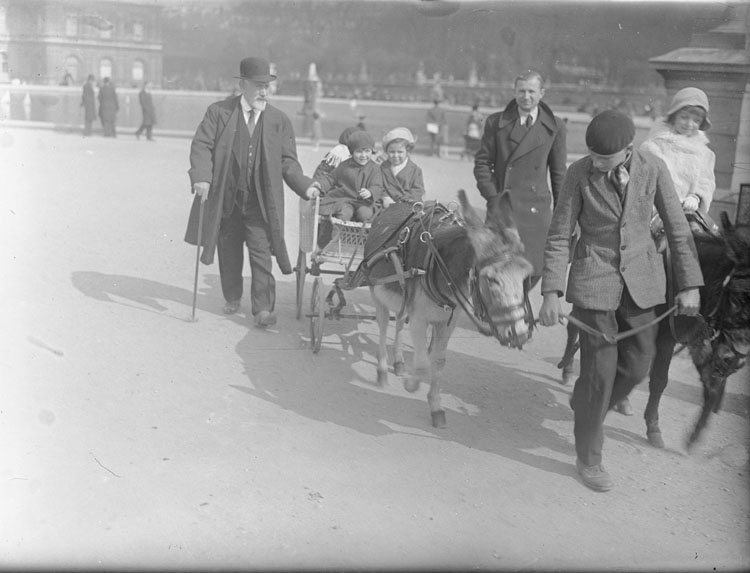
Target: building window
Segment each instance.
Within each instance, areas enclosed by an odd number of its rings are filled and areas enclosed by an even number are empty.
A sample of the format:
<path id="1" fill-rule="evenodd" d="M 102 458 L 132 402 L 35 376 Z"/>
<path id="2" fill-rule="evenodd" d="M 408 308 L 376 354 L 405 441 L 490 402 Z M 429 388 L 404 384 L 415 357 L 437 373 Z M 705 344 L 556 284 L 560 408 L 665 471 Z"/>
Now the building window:
<path id="1" fill-rule="evenodd" d="M 113 27 L 108 27 L 110 28 L 101 28 L 99 34 L 100 39 L 107 40 L 112 39 L 112 33 Z"/>
<path id="2" fill-rule="evenodd" d="M 74 15 L 67 15 L 65 21 L 65 35 L 69 37 L 74 37 L 78 36 L 78 18 Z"/>
<path id="3" fill-rule="evenodd" d="M 113 67 L 113 63 L 111 59 L 107 58 L 103 58 L 100 62 L 99 70 L 99 74 L 100 78 L 105 79 L 103 78 L 108 78 L 112 79 Z"/>
<path id="4" fill-rule="evenodd" d="M 143 41 L 145 37 L 145 28 L 144 23 L 140 21 L 133 22 L 133 41 Z"/>
<path id="5" fill-rule="evenodd" d="M 143 81 L 145 77 L 145 69 L 144 62 L 140 60 L 134 60 L 132 68 L 132 82 L 139 83 Z"/>
<path id="6" fill-rule="evenodd" d="M 80 64 L 79 59 L 75 56 L 68 56 L 65 61 L 65 67 L 66 77 L 70 75 L 70 80 L 73 82 L 77 82 L 79 78 L 79 70 Z"/>

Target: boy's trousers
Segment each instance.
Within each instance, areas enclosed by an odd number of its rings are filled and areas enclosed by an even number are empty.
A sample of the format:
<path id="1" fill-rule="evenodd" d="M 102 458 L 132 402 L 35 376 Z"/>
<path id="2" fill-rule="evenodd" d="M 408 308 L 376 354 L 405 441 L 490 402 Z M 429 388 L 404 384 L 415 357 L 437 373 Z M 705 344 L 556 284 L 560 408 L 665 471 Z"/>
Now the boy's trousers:
<path id="1" fill-rule="evenodd" d="M 649 328 L 621 340 L 616 344 L 611 344 L 599 336 L 580 331 L 580 376 L 576 382 L 571 403 L 574 410 L 574 432 L 577 457 L 582 464 L 588 466 L 601 464 L 602 458 L 602 449 L 604 437 L 603 424 L 607 412 L 619 401 L 628 396 L 633 387 L 643 380 L 647 374 L 654 354 L 657 328 L 655 324 Z M 617 310 L 590 310 L 574 306 L 572 315 L 597 331 L 612 335 L 642 326 L 656 318 L 655 308 L 641 309 L 635 304 L 625 287 Z"/>

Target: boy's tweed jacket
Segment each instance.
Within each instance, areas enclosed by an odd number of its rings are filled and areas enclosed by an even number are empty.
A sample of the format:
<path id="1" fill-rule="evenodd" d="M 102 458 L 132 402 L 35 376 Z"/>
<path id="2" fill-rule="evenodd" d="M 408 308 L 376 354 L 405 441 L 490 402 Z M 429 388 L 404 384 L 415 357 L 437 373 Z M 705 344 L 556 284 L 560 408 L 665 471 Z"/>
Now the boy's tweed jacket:
<path id="1" fill-rule="evenodd" d="M 570 166 L 554 212 L 546 243 L 542 284 L 542 292 L 565 292 L 567 301 L 584 309 L 599 310 L 616 310 L 619 306 L 625 285 L 638 306 L 646 310 L 666 301 L 666 282 L 663 258 L 657 252 L 650 231 L 651 212 L 655 206 L 663 221 L 672 255 L 676 292 L 689 288 L 703 286 L 703 280 L 691 232 L 672 184 L 669 173 L 663 161 L 648 152 L 634 150 L 630 170 L 630 178 L 623 206 L 606 174 L 595 169 L 588 155 Z M 565 291 L 570 239 L 577 221 L 582 233 L 574 252 Z"/>

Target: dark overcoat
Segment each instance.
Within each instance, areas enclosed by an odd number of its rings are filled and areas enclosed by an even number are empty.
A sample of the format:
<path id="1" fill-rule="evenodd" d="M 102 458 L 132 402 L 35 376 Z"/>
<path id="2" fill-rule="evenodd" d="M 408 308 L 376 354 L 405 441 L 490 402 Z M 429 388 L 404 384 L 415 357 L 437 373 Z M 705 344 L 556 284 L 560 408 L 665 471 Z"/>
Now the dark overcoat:
<path id="1" fill-rule="evenodd" d="M 103 84 L 100 88 L 98 96 L 99 102 L 99 113 L 100 119 L 104 122 L 109 121 L 114 122 L 119 108 L 119 102 L 115 87 L 111 84 Z"/>
<path id="2" fill-rule="evenodd" d="M 145 126 L 151 126 L 156 124 L 156 120 L 155 109 L 151 93 L 142 89 L 139 93 L 139 101 L 142 111 L 142 124 Z"/>
<path id="3" fill-rule="evenodd" d="M 556 117 L 547 105 L 540 101 L 538 119 L 530 130 L 519 124 L 517 104 L 513 99 L 503 111 L 492 114 L 486 120 L 480 148 L 475 157 L 474 175 L 481 195 L 488 201 L 488 216 L 496 203 L 493 199 L 503 192 L 509 193 L 515 222 L 525 249 L 525 255 L 534 267 L 536 276 L 542 273 L 545 238 L 551 219 L 553 208 L 565 177 L 567 156 L 565 123 Z"/>
<path id="4" fill-rule="evenodd" d="M 255 129 L 260 131 L 258 149 L 254 172 L 254 185 L 262 195 L 263 216 L 270 226 L 272 251 L 283 274 L 291 274 L 292 270 L 284 237 L 284 181 L 299 197 L 306 198 L 306 192 L 313 180 L 304 175 L 297 158 L 295 135 L 290 119 L 280 110 L 268 104 L 262 113 Z M 199 182 L 210 182 L 210 190 L 205 207 L 202 237 L 202 252 L 200 260 L 205 264 L 213 264 L 220 227 L 227 184 L 232 169 L 233 153 L 232 149 L 238 123 L 238 114 L 242 113 L 240 102 L 241 95 L 210 104 L 194 136 L 191 147 L 189 176 L 192 185 Z M 196 195 L 190 214 L 185 241 L 197 245 L 200 198 Z"/>
<path id="5" fill-rule="evenodd" d="M 672 257 L 676 291 L 703 286 L 703 278 L 698 261 L 692 234 L 673 186 L 669 172 L 662 160 L 647 152 L 634 151 L 629 172 L 630 177 L 623 205 L 607 181 L 607 173 L 596 170 L 589 155 L 570 165 L 546 240 L 545 263 L 542 281 L 542 292 L 566 292 L 566 300 L 579 307 L 592 310 L 614 310 L 619 307 L 625 286 L 639 308 L 647 309 L 664 303 L 666 298 L 666 279 L 662 255 L 658 253 L 650 232 L 651 213 L 655 206 L 663 221 Z M 580 235 L 568 270 L 570 240 L 577 222 L 580 227 Z"/>
<path id="6" fill-rule="evenodd" d="M 96 97 L 92 83 L 88 81 L 83 84 L 81 105 L 84 109 L 84 113 L 85 121 L 93 122 L 97 118 L 96 109 Z"/>

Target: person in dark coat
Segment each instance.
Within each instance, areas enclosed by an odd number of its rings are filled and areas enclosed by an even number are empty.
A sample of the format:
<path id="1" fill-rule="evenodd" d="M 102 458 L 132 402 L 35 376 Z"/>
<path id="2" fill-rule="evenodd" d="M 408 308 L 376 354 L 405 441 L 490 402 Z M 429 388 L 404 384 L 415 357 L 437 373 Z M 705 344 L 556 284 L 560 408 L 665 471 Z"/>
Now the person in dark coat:
<path id="1" fill-rule="evenodd" d="M 95 79 L 94 75 L 89 74 L 86 81 L 83 86 L 81 105 L 84 111 L 84 125 L 83 136 L 87 137 L 91 135 L 93 122 L 95 121 L 97 116 L 96 109 L 96 96 L 94 88 L 94 83 Z"/>
<path id="2" fill-rule="evenodd" d="M 144 81 L 142 88 L 139 93 L 139 101 L 142 111 L 142 122 L 135 134 L 138 140 L 145 129 L 147 140 L 152 141 L 152 131 L 153 127 L 156 123 L 155 109 L 148 81 Z"/>
<path id="3" fill-rule="evenodd" d="M 203 248 L 200 259 L 203 264 L 211 264 L 218 251 L 221 285 L 225 300 L 224 313 L 233 314 L 239 310 L 243 291 L 243 245 L 247 244 L 251 273 L 251 306 L 256 326 L 263 327 L 275 324 L 275 280 L 272 273 L 272 256 L 274 256 L 283 274 L 291 274 L 292 270 L 284 237 L 284 182 L 303 199 L 314 198 L 318 192 L 309 177 L 305 176 L 297 158 L 295 135 L 290 120 L 284 113 L 267 102 L 270 83 L 277 77 L 270 74 L 269 61 L 249 56 L 240 62 L 240 95 L 210 104 L 197 130 L 191 144 L 189 176 L 195 196 L 185 237 L 188 243 L 197 245 L 200 204 L 206 201 L 201 243 Z"/>
<path id="4" fill-rule="evenodd" d="M 119 110 L 119 102 L 115 87 L 111 82 L 109 78 L 103 78 L 103 84 L 99 91 L 98 97 L 99 101 L 99 116 L 102 123 L 105 137 L 116 137 L 116 117 Z"/>
<path id="5" fill-rule="evenodd" d="M 480 147 L 475 157 L 474 174 L 478 189 L 487 202 L 487 223 L 492 226 L 496 217 L 504 215 L 498 212 L 500 194 L 509 193 L 515 222 L 525 249 L 525 255 L 534 267 L 534 272 L 527 285 L 530 290 L 537 283 L 542 273 L 544 245 L 554 206 L 566 173 L 566 128 L 563 120 L 555 116 L 550 108 L 540 100 L 544 97 L 543 80 L 538 72 L 528 71 L 515 79 L 515 97 L 503 111 L 492 114 L 486 120 Z"/>
<path id="6" fill-rule="evenodd" d="M 650 230 L 653 208 L 657 210 L 663 221 L 669 243 L 679 314 L 696 315 L 700 307 L 699 287 L 704 284 L 692 235 L 666 165 L 652 153 L 634 150 L 635 125 L 629 116 L 613 109 L 597 114 L 586 129 L 586 141 L 590 154 L 571 164 L 564 182 L 546 239 L 542 285 L 543 303 L 539 313 L 540 322 L 545 326 L 557 325 L 561 316 L 560 297 L 564 294 L 573 307 L 572 315 L 592 330 L 580 330 L 581 369 L 570 403 L 574 411 L 574 433 L 578 472 L 584 484 L 595 490 L 606 491 L 613 487 L 613 481 L 601 464 L 604 438 L 603 424 L 606 414 L 646 376 L 655 351 L 656 335 L 656 307 L 666 302 L 666 277 L 662 258 L 657 252 Z M 568 272 L 572 234 L 577 224 L 581 229 Z M 612 336 L 630 330 L 629 335 L 613 343 L 596 333 Z"/>

